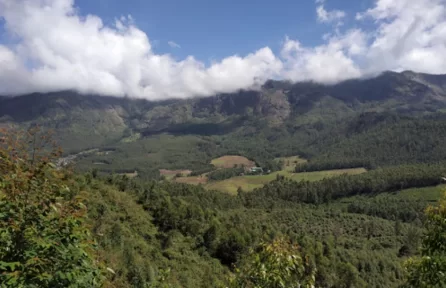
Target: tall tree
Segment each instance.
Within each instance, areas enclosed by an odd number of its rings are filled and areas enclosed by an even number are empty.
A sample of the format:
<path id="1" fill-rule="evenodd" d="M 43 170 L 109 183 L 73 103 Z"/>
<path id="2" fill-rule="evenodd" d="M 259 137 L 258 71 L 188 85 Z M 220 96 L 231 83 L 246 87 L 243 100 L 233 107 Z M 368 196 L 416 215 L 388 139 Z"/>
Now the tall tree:
<path id="1" fill-rule="evenodd" d="M 262 243 L 256 249 L 251 251 L 250 255 L 242 262 L 240 268 L 236 268 L 236 277 L 232 280 L 231 287 L 238 288 L 274 288 L 313 287 L 315 282 L 315 275 L 316 269 L 311 266 L 307 258 L 301 256 L 299 247 L 291 243 L 287 240 L 283 238 L 278 238 L 270 243 Z"/>

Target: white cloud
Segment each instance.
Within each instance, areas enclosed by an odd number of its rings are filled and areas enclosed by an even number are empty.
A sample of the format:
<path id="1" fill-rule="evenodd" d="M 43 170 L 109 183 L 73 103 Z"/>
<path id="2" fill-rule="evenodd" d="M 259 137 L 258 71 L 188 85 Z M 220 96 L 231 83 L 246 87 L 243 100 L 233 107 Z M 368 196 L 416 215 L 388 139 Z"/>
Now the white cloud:
<path id="1" fill-rule="evenodd" d="M 323 45 L 312 48 L 302 47 L 298 41 L 292 40 L 287 38 L 281 52 L 286 68 L 283 73 L 284 77 L 296 81 L 313 81 L 325 83 L 333 83 L 344 80 L 361 76 L 361 70 L 355 63 L 351 57 L 357 55 L 363 51 L 365 43 L 365 37 L 359 30 L 353 30 L 340 37 L 331 37 L 326 45 Z"/>
<path id="2" fill-rule="evenodd" d="M 5 29 L 13 37 L 15 45 L 0 46 L 0 94 L 14 94 L 74 89 L 84 93 L 93 93 L 120 96 L 125 95 L 150 99 L 181 98 L 210 95 L 242 89 L 257 87 L 270 78 L 284 78 L 296 81 L 310 80 L 325 83 L 330 83 L 388 70 L 413 70 L 430 73 L 446 73 L 446 21 L 445 0 L 377 0 L 373 7 L 356 15 L 360 22 L 370 18 L 374 29 L 365 30 L 351 29 L 341 33 L 336 26 L 334 32 L 324 38 L 324 43 L 315 47 L 305 47 L 297 39 L 286 39 L 279 55 L 275 55 L 270 48 L 265 47 L 244 56 L 234 55 L 208 65 L 190 56 L 179 62 L 168 55 L 156 54 L 152 49 L 153 43 L 144 32 L 137 28 L 131 16 L 123 17 L 116 20 L 113 26 L 106 26 L 99 17 L 92 15 L 81 17 L 75 8 L 73 0 L 0 0 L 0 16 L 6 24 Z M 321 21 L 338 23 L 346 14 L 325 10 L 323 0 L 316 0 L 321 9 Z"/>
<path id="3" fill-rule="evenodd" d="M 342 20 L 346 15 L 345 11 L 337 10 L 327 11 L 324 6 L 323 1 L 318 0 L 320 1 L 316 1 L 316 2 L 321 4 L 316 8 L 317 17 L 318 21 L 324 23 L 334 23 L 337 25 L 341 25 L 342 23 L 341 19 Z"/>
<path id="4" fill-rule="evenodd" d="M 181 48 L 181 46 L 175 42 L 173 41 L 168 41 L 168 45 L 172 48 Z"/>
<path id="5" fill-rule="evenodd" d="M 373 33 L 375 36 L 369 48 L 368 52 L 365 56 L 368 65 L 364 68 L 365 71 L 378 72 L 386 69 L 397 70 L 412 70 L 429 73 L 446 73 L 446 1 L 442 0 L 398 0 L 394 1 L 384 0 L 378 0 L 375 7 L 359 15 L 359 18 L 370 18 L 378 23 L 378 28 Z"/>
<path id="6" fill-rule="evenodd" d="M 280 73 L 281 63 L 269 48 L 263 48 L 244 57 L 232 56 L 208 67 L 191 56 L 182 61 L 176 61 L 168 55 L 159 55 L 154 53 L 147 35 L 133 24 L 131 17 L 126 17 L 116 20 L 115 27 L 106 27 L 98 16 L 91 15 L 80 17 L 73 5 L 73 0 L 0 0 L 0 16 L 6 21 L 6 30 L 20 40 L 18 44 L 10 49 L 2 48 L 1 55 L 0 75 L 7 75 L 0 86 L 0 94 L 12 93 L 16 94 L 37 91 L 52 91 L 66 89 L 75 89 L 84 93 L 96 93 L 120 96 L 127 95 L 152 99 L 162 99 L 170 97 L 180 98 L 209 95 L 222 92 L 231 92 L 238 89 L 253 87 Z M 33 69 L 26 69 L 26 63 L 33 63 Z"/>

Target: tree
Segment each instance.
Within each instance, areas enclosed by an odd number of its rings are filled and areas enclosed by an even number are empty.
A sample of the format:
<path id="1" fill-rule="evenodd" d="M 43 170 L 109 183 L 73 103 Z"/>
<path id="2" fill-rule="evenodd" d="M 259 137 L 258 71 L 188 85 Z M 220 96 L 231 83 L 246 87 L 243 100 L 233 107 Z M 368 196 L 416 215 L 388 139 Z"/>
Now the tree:
<path id="1" fill-rule="evenodd" d="M 3 140 L 0 146 L 0 281 L 3 287 L 99 287 L 102 281 L 101 273 L 95 262 L 94 243 L 85 224 L 86 211 L 83 198 L 69 189 L 70 174 L 66 171 L 61 169 L 56 169 L 53 163 L 59 156 L 60 152 L 51 141 L 51 136 L 40 133 L 40 128 L 36 127 L 26 131 L 2 130 Z"/>
<path id="2" fill-rule="evenodd" d="M 425 225 L 426 231 L 422 242 L 421 257 L 408 260 L 406 267 L 408 274 L 408 279 L 405 287 L 415 287 L 419 288 L 426 287 L 446 287 L 446 198 L 440 201 L 438 207 L 427 207 L 426 214 L 427 219 Z"/>
<path id="3" fill-rule="evenodd" d="M 252 250 L 248 257 L 242 262 L 240 268 L 236 268 L 236 276 L 231 282 L 231 287 L 237 288 L 241 287 L 252 288 L 280 288 L 285 287 L 289 288 L 298 287 L 314 287 L 316 270 L 309 263 L 308 258 L 302 257 L 298 246 L 290 243 L 289 241 L 283 238 L 278 238 L 270 243 L 262 243 L 254 250 Z"/>

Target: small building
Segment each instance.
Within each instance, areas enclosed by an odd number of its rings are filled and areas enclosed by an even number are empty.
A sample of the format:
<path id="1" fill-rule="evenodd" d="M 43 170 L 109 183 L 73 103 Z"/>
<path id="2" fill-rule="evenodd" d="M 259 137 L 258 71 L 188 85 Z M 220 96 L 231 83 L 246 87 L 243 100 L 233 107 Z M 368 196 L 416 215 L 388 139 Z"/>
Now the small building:
<path id="1" fill-rule="evenodd" d="M 263 173 L 263 171 L 262 167 L 251 167 L 249 171 L 252 174 L 259 174 Z"/>

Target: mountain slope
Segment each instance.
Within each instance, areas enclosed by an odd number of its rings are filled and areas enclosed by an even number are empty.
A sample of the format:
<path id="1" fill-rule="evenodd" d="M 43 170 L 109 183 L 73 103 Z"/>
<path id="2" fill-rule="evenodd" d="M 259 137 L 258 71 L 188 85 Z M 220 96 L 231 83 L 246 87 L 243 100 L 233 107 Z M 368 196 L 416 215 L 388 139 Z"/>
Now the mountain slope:
<path id="1" fill-rule="evenodd" d="M 446 75 L 430 75 L 406 71 L 401 73 L 387 72 L 371 79 L 351 80 L 329 86 L 306 82 L 294 84 L 280 81 L 268 81 L 260 91 L 242 91 L 210 97 L 155 102 L 125 98 L 117 98 L 93 95 L 80 95 L 74 92 L 37 93 L 12 98 L 0 97 L 0 125 L 10 124 L 25 127 L 35 124 L 54 129 L 62 146 L 67 153 L 93 148 L 107 147 L 116 151 L 113 157 L 90 157 L 87 162 L 113 163 L 99 167 L 108 170 L 119 168 L 133 170 L 150 163 L 153 167 L 190 168 L 185 166 L 204 167 L 212 157 L 229 153 L 244 154 L 260 164 L 279 156 L 300 154 L 312 158 L 336 155 L 349 158 L 366 157 L 366 146 L 378 137 L 387 144 L 376 146 L 378 150 L 395 144 L 392 134 L 401 136 L 400 142 L 406 140 L 409 144 L 417 135 L 408 131 L 410 125 L 415 125 L 427 117 L 441 126 L 443 110 L 446 106 Z M 155 155 L 162 150 L 167 138 L 160 134 L 171 134 L 170 144 L 178 140 L 178 153 L 156 156 L 153 161 L 140 155 Z M 396 161 L 385 161 L 386 155 L 377 156 L 379 164 L 405 162 L 409 156 L 397 158 L 400 145 L 396 145 Z M 412 122 L 409 126 L 396 123 L 392 129 L 378 120 L 387 115 L 395 121 Z M 433 138 L 430 151 L 437 151 L 441 141 Z M 380 136 L 382 128 L 389 131 L 384 138 Z M 189 160 L 179 160 L 186 152 L 190 156 Z M 431 161 L 437 157 L 437 152 L 426 158 Z M 346 151 L 356 145 L 359 152 Z M 427 149 L 411 149 L 418 153 Z M 130 154 L 135 154 L 135 160 L 130 160 Z M 197 149 L 201 154 L 190 153 Z M 366 120 L 374 113 L 373 119 Z M 190 147 L 184 150 L 181 146 Z M 434 128 L 441 132 L 442 128 Z"/>

